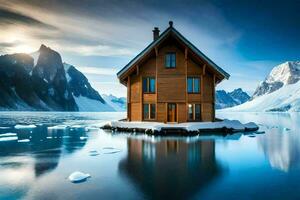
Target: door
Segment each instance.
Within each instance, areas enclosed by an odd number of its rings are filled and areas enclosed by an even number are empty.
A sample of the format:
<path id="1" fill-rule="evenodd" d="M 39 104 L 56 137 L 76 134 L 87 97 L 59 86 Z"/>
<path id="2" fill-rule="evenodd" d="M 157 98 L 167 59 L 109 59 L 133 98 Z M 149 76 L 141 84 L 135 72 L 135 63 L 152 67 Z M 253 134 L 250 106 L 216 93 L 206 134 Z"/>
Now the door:
<path id="1" fill-rule="evenodd" d="M 167 116 L 168 122 L 175 122 L 177 121 L 176 116 L 177 118 L 176 111 L 176 104 L 174 103 L 168 103 L 168 109 Z"/>

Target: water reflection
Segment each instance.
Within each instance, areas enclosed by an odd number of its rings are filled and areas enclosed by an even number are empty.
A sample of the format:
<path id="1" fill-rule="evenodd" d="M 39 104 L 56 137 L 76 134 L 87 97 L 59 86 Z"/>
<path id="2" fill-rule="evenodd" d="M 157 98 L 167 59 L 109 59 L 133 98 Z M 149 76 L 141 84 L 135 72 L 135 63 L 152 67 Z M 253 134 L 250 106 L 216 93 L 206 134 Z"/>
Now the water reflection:
<path id="1" fill-rule="evenodd" d="M 62 128 L 52 127 L 48 127 L 41 125 L 34 128 L 20 128 L 16 129 L 12 128 L 8 131 L 12 134 L 16 134 L 16 140 L 2 140 L 0 143 L 0 174 L 1 178 L 0 191 L 0 198 L 11 197 L 17 198 L 23 195 L 30 186 L 30 184 L 36 181 L 36 179 L 52 171 L 57 167 L 62 155 L 66 155 L 82 148 L 86 143 L 87 139 L 85 129 L 77 127 L 76 128 L 68 127 Z M 18 188 L 18 192 L 8 190 L 13 186 Z M 2 133 L 0 137 L 4 138 Z"/>
<path id="2" fill-rule="evenodd" d="M 192 196 L 210 184 L 210 182 L 220 176 L 222 171 L 216 160 L 215 153 L 215 143 L 213 140 L 190 142 L 189 143 L 182 140 L 176 139 L 161 140 L 156 142 L 132 138 L 127 139 L 128 152 L 127 157 L 120 162 L 119 167 L 120 172 L 130 179 L 148 198 L 159 199 L 169 199 L 173 198 L 178 199 L 185 199 Z"/>
<path id="3" fill-rule="evenodd" d="M 270 165 L 274 168 L 287 172 L 291 169 L 295 168 L 300 167 L 300 139 L 299 134 L 296 134 L 281 128 L 272 128 L 269 132 L 269 134 L 264 135 L 257 139 L 259 145 L 262 149 L 265 155 L 269 161 Z"/>
<path id="4" fill-rule="evenodd" d="M 292 169 L 300 168 L 300 138 L 299 131 L 300 117 L 299 113 L 234 113 L 234 115 L 231 113 L 219 113 L 219 117 L 224 118 L 239 118 L 242 122 L 249 121 L 254 121 L 260 125 L 260 130 L 267 133 L 256 138 L 258 145 L 263 152 L 266 158 L 270 164 L 272 168 L 278 169 L 282 171 L 287 172 Z"/>

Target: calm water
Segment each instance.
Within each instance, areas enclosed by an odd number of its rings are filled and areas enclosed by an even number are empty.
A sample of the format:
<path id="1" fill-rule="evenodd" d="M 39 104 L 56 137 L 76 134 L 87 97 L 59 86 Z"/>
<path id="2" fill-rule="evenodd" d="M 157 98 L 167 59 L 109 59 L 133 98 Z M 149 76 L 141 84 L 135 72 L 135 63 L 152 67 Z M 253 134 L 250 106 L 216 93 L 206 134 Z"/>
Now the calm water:
<path id="1" fill-rule="evenodd" d="M 124 118 L 125 113 L 20 113 L 0 113 L 0 134 L 16 132 L 17 136 L 5 138 L 0 136 L 0 199 L 138 199 L 288 199 L 300 199 L 300 114 L 219 113 L 218 116 L 233 119 L 238 119 L 243 122 L 254 121 L 260 125 L 260 130 L 266 133 L 245 135 L 238 133 L 227 137 L 215 136 L 181 137 L 156 137 L 105 132 L 96 128 L 107 120 Z M 67 177 L 73 172 L 78 170 L 92 175 L 86 182 L 75 184 L 68 181 Z M 17 124 L 35 124 L 38 128 L 31 129 L 27 127 L 17 129 L 11 128 Z M 91 156 L 89 151 L 98 151 L 99 155 Z M 108 152 L 112 149 L 122 150 Z"/>

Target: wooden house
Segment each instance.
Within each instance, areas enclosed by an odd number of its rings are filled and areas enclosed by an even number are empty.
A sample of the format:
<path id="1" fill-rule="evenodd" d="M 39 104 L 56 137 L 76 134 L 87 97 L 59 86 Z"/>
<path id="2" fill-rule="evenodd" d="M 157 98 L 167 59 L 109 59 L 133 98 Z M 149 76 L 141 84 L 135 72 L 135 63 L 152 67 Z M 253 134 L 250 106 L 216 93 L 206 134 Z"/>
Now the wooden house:
<path id="1" fill-rule="evenodd" d="M 127 119 L 130 121 L 143 121 L 170 122 L 211 121 L 215 120 L 215 86 L 224 79 L 228 79 L 230 75 L 218 66 L 190 42 L 173 27 L 173 22 L 169 21 L 169 27 L 160 35 L 159 30 L 156 26 L 153 31 L 153 42 L 146 47 L 143 51 L 134 58 L 123 68 L 117 74 L 120 82 L 127 87 Z"/>

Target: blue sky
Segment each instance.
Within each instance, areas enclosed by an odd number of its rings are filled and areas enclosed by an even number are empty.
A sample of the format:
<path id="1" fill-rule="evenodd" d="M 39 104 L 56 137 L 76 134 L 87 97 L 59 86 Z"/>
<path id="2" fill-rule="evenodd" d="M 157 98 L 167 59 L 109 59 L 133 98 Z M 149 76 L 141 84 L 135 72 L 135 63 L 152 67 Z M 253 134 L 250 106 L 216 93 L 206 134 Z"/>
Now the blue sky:
<path id="1" fill-rule="evenodd" d="M 98 1 L 94 0 L 84 1 L 67 0 L 63 1 L 42 1 L 32 0 L 28 1 L 14 0 L 5 1 L 0 0 L 0 54 L 19 52 L 32 52 L 38 49 L 42 43 L 61 53 L 63 60 L 74 65 L 88 77 L 92 85 L 101 93 L 111 93 L 118 96 L 126 96 L 125 87 L 119 84 L 115 74 L 137 54 L 152 41 L 152 30 L 154 26 L 158 26 L 162 32 L 168 25 L 168 20 L 173 20 L 175 28 L 180 32 L 216 63 L 232 75 L 230 79 L 218 85 L 218 89 L 232 90 L 239 87 L 251 93 L 275 65 L 279 64 L 288 60 L 299 60 L 300 45 L 300 1 L 295 0 L 279 1 L 260 1 L 256 0 L 248 1 L 221 0 L 209 1 L 112 1 Z"/>

